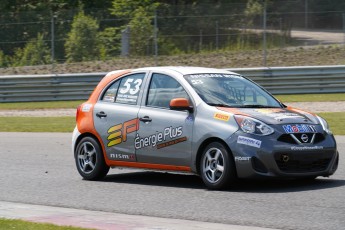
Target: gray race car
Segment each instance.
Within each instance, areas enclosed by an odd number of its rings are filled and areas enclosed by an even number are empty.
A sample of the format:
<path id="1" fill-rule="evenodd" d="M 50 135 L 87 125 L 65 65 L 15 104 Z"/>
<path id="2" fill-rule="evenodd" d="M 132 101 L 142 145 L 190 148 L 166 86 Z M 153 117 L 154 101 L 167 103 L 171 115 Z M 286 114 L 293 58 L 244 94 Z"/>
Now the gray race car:
<path id="1" fill-rule="evenodd" d="M 252 81 L 238 74 L 224 70 L 198 67 L 154 67 L 110 72 L 103 78 L 87 101 L 77 108 L 77 124 L 73 134 L 73 150 L 77 169 L 82 177 L 89 180 L 96 180 L 105 177 L 111 167 L 131 167 L 158 170 L 191 172 L 200 175 L 206 186 L 211 189 L 222 189 L 233 183 L 238 178 L 275 177 L 312 179 L 321 176 L 329 177 L 337 170 L 339 158 L 335 140 L 325 120 L 317 115 L 298 109 L 285 106 L 264 89 Z"/>

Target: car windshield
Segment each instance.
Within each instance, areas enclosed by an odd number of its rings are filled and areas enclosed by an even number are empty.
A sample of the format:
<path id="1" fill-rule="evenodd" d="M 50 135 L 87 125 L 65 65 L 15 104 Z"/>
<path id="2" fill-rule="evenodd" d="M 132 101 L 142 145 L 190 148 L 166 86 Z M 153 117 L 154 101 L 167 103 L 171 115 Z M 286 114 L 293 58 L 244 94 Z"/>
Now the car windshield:
<path id="1" fill-rule="evenodd" d="M 198 74 L 184 75 L 185 78 L 204 101 L 211 106 L 228 107 L 253 108 L 268 108 L 283 107 L 280 103 L 268 93 L 260 87 L 252 82 L 238 75 L 230 74 L 209 73 L 207 74 Z"/>

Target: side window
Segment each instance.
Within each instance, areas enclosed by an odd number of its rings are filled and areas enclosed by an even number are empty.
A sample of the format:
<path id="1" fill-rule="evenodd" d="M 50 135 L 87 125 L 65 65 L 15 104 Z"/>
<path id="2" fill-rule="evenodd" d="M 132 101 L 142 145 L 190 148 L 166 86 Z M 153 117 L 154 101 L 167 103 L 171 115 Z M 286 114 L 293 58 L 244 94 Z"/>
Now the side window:
<path id="1" fill-rule="evenodd" d="M 118 89 L 120 81 L 121 80 L 118 80 L 114 82 L 106 91 L 103 95 L 101 99 L 102 101 L 109 102 L 114 102 Z"/>
<path id="2" fill-rule="evenodd" d="M 145 74 L 143 73 L 138 73 L 140 74 L 135 74 L 124 77 L 120 80 L 119 86 L 116 97 L 115 102 L 119 103 L 130 104 L 137 104 L 137 99 L 138 101 L 139 94 Z"/>
<path id="3" fill-rule="evenodd" d="M 189 99 L 189 97 L 187 93 L 180 84 L 176 80 L 169 76 L 161 74 L 153 74 L 151 79 L 147 101 L 146 105 L 148 106 L 165 108 L 169 108 L 170 103 L 171 99 L 176 98 L 185 98 Z"/>

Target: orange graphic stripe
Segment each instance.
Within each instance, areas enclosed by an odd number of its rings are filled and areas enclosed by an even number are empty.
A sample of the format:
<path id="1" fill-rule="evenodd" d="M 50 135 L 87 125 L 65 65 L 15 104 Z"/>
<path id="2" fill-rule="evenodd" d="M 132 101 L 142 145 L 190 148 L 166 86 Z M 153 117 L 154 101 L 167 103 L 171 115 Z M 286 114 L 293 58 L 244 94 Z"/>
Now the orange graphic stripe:
<path id="1" fill-rule="evenodd" d="M 107 162 L 107 165 L 113 166 L 124 167 L 130 167 L 148 169 L 164 170 L 177 171 L 182 171 L 191 172 L 191 168 L 186 166 L 178 166 L 170 165 L 156 164 L 144 163 L 134 162 L 116 161 L 112 160 Z"/>

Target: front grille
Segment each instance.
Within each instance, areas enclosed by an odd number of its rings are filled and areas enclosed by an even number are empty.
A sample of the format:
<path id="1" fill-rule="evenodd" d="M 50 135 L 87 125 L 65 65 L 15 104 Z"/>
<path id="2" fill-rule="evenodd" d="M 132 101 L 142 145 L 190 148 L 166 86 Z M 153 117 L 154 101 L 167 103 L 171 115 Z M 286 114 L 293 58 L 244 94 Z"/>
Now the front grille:
<path id="1" fill-rule="evenodd" d="M 279 168 L 282 172 L 289 173 L 301 173 L 314 172 L 323 171 L 327 169 L 334 154 L 332 150 L 328 151 L 306 152 L 276 153 L 274 157 L 277 164 Z"/>
<path id="2" fill-rule="evenodd" d="M 294 144 L 299 144 L 296 140 L 296 138 L 299 142 L 304 143 L 304 142 L 301 138 L 302 134 L 298 133 L 299 134 L 282 134 L 277 140 L 285 143 Z M 314 145 L 324 140 L 325 138 L 323 134 L 321 133 L 309 133 L 304 134 L 307 135 L 308 139 L 308 142 L 305 142 L 306 143 L 311 143 L 312 140 Z M 294 139 L 292 135 L 294 135 L 295 138 Z M 314 134 L 315 134 L 314 139 L 313 136 Z"/>

